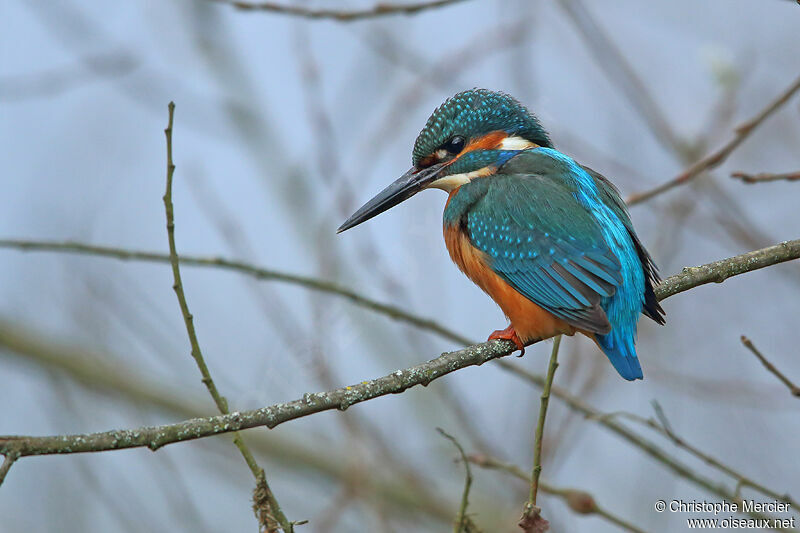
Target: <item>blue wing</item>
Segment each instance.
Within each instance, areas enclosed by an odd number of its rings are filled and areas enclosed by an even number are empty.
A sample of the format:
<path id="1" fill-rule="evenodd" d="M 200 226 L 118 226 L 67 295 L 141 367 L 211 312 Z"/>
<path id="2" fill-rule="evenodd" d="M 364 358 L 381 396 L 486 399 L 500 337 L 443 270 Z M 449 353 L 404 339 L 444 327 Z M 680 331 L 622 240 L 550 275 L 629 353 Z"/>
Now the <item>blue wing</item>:
<path id="1" fill-rule="evenodd" d="M 660 281 L 657 266 L 644 246 L 639 239 L 634 229 L 625 204 L 616 188 L 609 180 L 599 173 L 588 167 L 581 167 L 594 179 L 597 187 L 605 202 L 625 226 L 633 242 L 643 270 L 645 282 L 644 303 L 642 312 L 657 323 L 661 325 L 665 324 L 665 314 L 656 297 L 654 289 Z"/>
<path id="2" fill-rule="evenodd" d="M 613 296 L 622 281 L 620 262 L 605 240 L 599 222 L 577 200 L 570 188 L 562 181 L 535 174 L 499 174 L 482 184 L 487 189 L 468 210 L 466 216 L 466 230 L 473 245 L 490 256 L 490 267 L 521 294 L 549 312 L 578 328 L 598 334 L 608 334 L 612 327 L 600 301 Z"/>

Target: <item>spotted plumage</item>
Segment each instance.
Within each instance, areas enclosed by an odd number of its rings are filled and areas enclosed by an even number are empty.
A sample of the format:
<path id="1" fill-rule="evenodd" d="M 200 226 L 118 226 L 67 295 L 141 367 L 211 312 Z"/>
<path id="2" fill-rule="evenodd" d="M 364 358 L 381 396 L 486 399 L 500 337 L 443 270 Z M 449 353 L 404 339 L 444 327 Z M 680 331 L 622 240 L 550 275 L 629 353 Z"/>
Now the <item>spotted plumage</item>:
<path id="1" fill-rule="evenodd" d="M 412 163 L 417 165 L 454 135 L 473 132 L 484 133 L 499 131 L 529 139 L 540 146 L 550 146 L 550 139 L 535 117 L 516 100 L 505 94 L 482 89 L 474 89 L 459 93 L 447 100 L 434 111 L 416 140 L 412 153 Z"/>
<path id="2" fill-rule="evenodd" d="M 424 188 L 435 187 L 450 192 L 444 213 L 444 236 L 450 255 L 461 270 L 497 302 L 512 324 L 507 330 L 495 332 L 490 338 L 508 338 L 520 346 L 555 335 L 581 333 L 593 338 L 623 378 L 630 380 L 644 377 L 634 348 L 639 313 L 643 313 L 663 325 L 663 313 L 652 289 L 658 278 L 656 267 L 635 233 L 626 208 L 615 187 L 601 175 L 554 149 L 548 136 L 534 116 L 509 95 L 478 89 L 459 93 L 436 109 L 415 142 L 411 170 L 353 215 L 339 230 L 343 231 L 399 203 Z"/>

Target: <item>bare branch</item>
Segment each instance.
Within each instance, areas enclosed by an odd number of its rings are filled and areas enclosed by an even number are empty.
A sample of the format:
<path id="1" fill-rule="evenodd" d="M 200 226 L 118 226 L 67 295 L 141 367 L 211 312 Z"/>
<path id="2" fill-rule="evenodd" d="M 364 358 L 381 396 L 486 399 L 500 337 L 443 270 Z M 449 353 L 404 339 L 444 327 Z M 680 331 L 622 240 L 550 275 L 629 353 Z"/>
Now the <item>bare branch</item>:
<path id="1" fill-rule="evenodd" d="M 795 181 L 800 180 L 800 171 L 784 173 L 765 173 L 751 174 L 739 171 L 731 173 L 731 177 L 739 179 L 744 183 L 749 184 L 777 181 Z"/>
<path id="2" fill-rule="evenodd" d="M 603 29 L 581 0 L 561 0 L 558 4 L 568 16 L 577 29 L 580 36 L 585 42 L 587 50 L 596 58 L 608 77 L 609 82 L 618 86 L 648 125 L 655 136 L 660 143 L 678 153 L 685 153 L 687 144 L 679 138 L 642 80 L 608 34 Z"/>
<path id="3" fill-rule="evenodd" d="M 192 419 L 175 424 L 89 434 L 42 437 L 24 436 L 0 436 L 0 455 L 16 454 L 20 456 L 76 453 L 140 447 L 156 450 L 163 445 L 261 426 L 273 428 L 284 422 L 323 411 L 335 409 L 343 410 L 352 405 L 381 396 L 400 392 L 419 384 L 426 385 L 432 381 L 459 369 L 480 364 L 512 353 L 517 348 L 509 341 L 495 340 L 445 354 L 433 360 L 372 380 L 322 393 L 307 394 L 301 399 L 253 410 L 212 417 Z M 723 280 L 735 275 L 800 257 L 800 239 L 690 269 L 669 278 L 655 290 L 660 300 L 706 283 Z M 702 476 L 668 455 L 654 444 L 613 420 L 598 418 L 599 422 L 642 450 L 680 476 L 723 498 L 732 499 L 737 496 L 724 486 Z M 601 413 L 558 387 L 553 387 L 550 392 L 571 407 L 589 417 L 599 417 Z M 530 373 L 507 362 L 499 361 L 501 367 L 539 386 L 544 386 L 544 378 Z M 764 518 L 760 513 L 750 513 L 754 517 Z"/>
<path id="4" fill-rule="evenodd" d="M 0 466 L 0 484 L 1 486 L 5 478 L 14 462 L 19 458 L 18 454 L 12 452 L 5 454 L 3 462 Z"/>
<path id="5" fill-rule="evenodd" d="M 116 354 L 74 346 L 65 339 L 51 339 L 49 334 L 40 330 L 31 330 L 18 324 L 0 320 L 0 353 L 17 356 L 20 361 L 49 372 L 57 372 L 89 391 L 101 394 L 110 400 L 159 412 L 168 419 L 179 420 L 208 415 L 208 398 L 183 387 L 176 389 L 148 374 L 142 375 L 139 368 L 122 364 L 123 358 Z M 287 468 L 298 466 L 313 473 L 323 485 L 346 484 L 354 480 L 354 466 L 343 460 L 346 449 L 330 447 L 309 447 L 300 435 L 291 431 L 274 432 L 258 431 L 247 435 L 247 441 L 253 452 Z M 388 476 L 357 476 L 360 490 L 385 502 L 396 515 L 407 516 L 411 509 L 418 515 L 448 524 L 452 521 L 451 503 L 429 485 L 410 482 L 399 469 L 402 465 L 386 464 Z M 220 440 L 220 446 L 229 444 Z"/>
<path id="6" fill-rule="evenodd" d="M 219 257 L 184 256 L 179 257 L 180 263 L 184 265 L 235 271 L 259 279 L 284 282 L 343 297 L 356 305 L 438 335 L 443 338 L 464 345 L 471 345 L 473 341 L 433 320 L 415 315 L 397 306 L 373 300 L 337 283 L 260 267 Z M 794 259 L 800 258 L 800 238 L 697 267 L 685 268 L 682 273 L 664 280 L 656 289 L 657 298 L 662 299 L 704 284 L 715 282 L 720 283 L 730 277 Z M 34 252 L 39 251 L 74 253 L 125 260 L 169 263 L 169 256 L 165 254 L 91 245 L 76 242 L 34 241 L 7 239 L 0 239 L 0 247 Z"/>
<path id="7" fill-rule="evenodd" d="M 793 396 L 800 397 L 800 388 L 789 379 L 768 360 L 765 357 L 754 345 L 750 339 L 743 335 L 741 337 L 741 341 L 744 345 L 747 348 L 757 357 L 767 370 L 773 374 L 788 387 Z"/>
<path id="8" fill-rule="evenodd" d="M 469 502 L 469 492 L 473 480 L 468 458 L 463 448 L 456 438 L 446 432 L 441 427 L 436 430 L 444 437 L 451 441 L 458 450 L 465 467 L 465 482 L 460 507 L 454 526 L 454 533 L 477 533 L 477 529 L 467 514 L 467 510 Z"/>
<path id="9" fill-rule="evenodd" d="M 403 310 L 401 307 L 373 300 L 337 283 L 261 267 L 242 262 L 219 257 L 209 257 L 180 255 L 179 260 L 182 265 L 228 270 L 251 276 L 257 279 L 283 282 L 322 292 L 340 296 L 361 307 L 434 333 L 463 345 L 473 344 L 470 340 L 451 331 L 433 320 L 420 317 Z M 68 241 L 61 242 L 49 241 L 32 241 L 9 239 L 0 239 L 0 248 L 6 248 L 32 252 L 51 252 L 72 253 L 130 261 L 169 263 L 170 259 L 168 254 L 92 245 Z"/>
<path id="10" fill-rule="evenodd" d="M 174 233 L 174 209 L 172 201 L 172 187 L 175 168 L 172 156 L 172 135 L 175 104 L 171 101 L 168 106 L 168 124 L 165 131 L 167 154 L 166 189 L 163 199 L 166 216 L 166 223 L 169 247 L 169 258 L 172 269 L 174 281 L 173 287 L 178 300 L 191 346 L 191 353 L 202 376 L 202 380 L 213 399 L 219 411 L 224 414 L 229 413 L 227 400 L 220 394 L 205 362 L 194 327 L 193 316 L 190 312 L 183 288 Z M 238 432 L 234 432 L 234 442 L 257 481 L 254 496 L 254 504 L 259 523 L 270 533 L 278 531 L 278 526 L 288 533 L 293 532 L 293 526 L 284 515 L 267 482 L 264 471 L 257 463 L 254 456 Z"/>
<path id="11" fill-rule="evenodd" d="M 116 51 L 82 57 L 77 64 L 60 67 L 28 74 L 12 76 L 4 75 L 0 77 L 0 100 L 7 102 L 22 101 L 39 98 L 51 97 L 81 85 L 90 83 L 101 79 L 122 77 L 137 69 L 140 65 L 139 59 L 123 51 Z"/>
<path id="12" fill-rule="evenodd" d="M 370 8 L 358 10 L 346 10 L 314 9 L 297 6 L 281 4 L 273 2 L 250 2 L 231 0 L 211 0 L 215 2 L 228 5 L 243 11 L 254 11 L 298 17 L 309 19 L 326 19 L 347 22 L 399 14 L 412 15 L 426 10 L 444 7 L 466 1 L 467 0 L 430 0 L 407 4 L 379 3 Z"/>
<path id="13" fill-rule="evenodd" d="M 559 4 L 568 14 L 586 42 L 588 51 L 594 55 L 611 83 L 617 85 L 649 127 L 656 139 L 685 165 L 690 165 L 705 153 L 708 136 L 691 141 L 680 138 L 673 129 L 644 84 L 624 55 L 580 0 L 560 0 Z M 727 193 L 712 184 L 708 184 L 715 192 L 710 198 L 718 214 L 722 228 L 747 248 L 752 248 L 773 240 L 760 238 L 755 227 L 737 207 Z M 726 89 L 721 105 L 713 117 L 727 122 L 726 111 L 733 112 L 732 101 L 733 92 L 729 89 L 738 85 L 729 81 L 721 83 Z M 684 212 L 682 216 L 684 221 L 699 203 L 693 199 L 679 202 L 673 206 Z M 666 232 L 671 236 L 677 232 Z"/>
<path id="14" fill-rule="evenodd" d="M 685 267 L 680 274 L 671 276 L 658 285 L 655 290 L 657 298 L 661 300 L 678 293 L 709 283 L 722 283 L 728 278 L 769 266 L 800 258 L 800 238 L 761 249 L 696 267 Z"/>
<path id="15" fill-rule="evenodd" d="M 709 454 L 702 451 L 679 436 L 670 425 L 661 405 L 655 399 L 652 403 L 659 423 L 651 418 L 646 418 L 624 412 L 612 413 L 607 416 L 621 416 L 653 429 L 671 440 L 678 447 L 687 451 L 699 459 L 737 480 L 737 487 L 748 486 L 775 500 L 781 500 L 797 508 L 797 503 L 787 494 L 780 494 L 748 478 Z"/>
<path id="16" fill-rule="evenodd" d="M 257 409 L 203 418 L 196 418 L 169 425 L 143 427 L 132 430 L 117 430 L 81 435 L 66 435 L 47 437 L 0 437 L 0 455 L 17 452 L 20 456 L 76 453 L 144 447 L 156 450 L 164 445 L 263 426 L 273 428 L 282 423 L 328 410 L 345 410 L 352 405 L 390 394 L 400 393 L 416 385 L 427 385 L 432 381 L 459 369 L 482 364 L 496 358 L 505 356 L 517 349 L 511 341 L 494 340 L 456 351 L 443 354 L 438 358 L 371 380 L 325 392 L 305 394 L 302 398 Z"/>
<path id="17" fill-rule="evenodd" d="M 558 335 L 554 341 L 544 385 L 541 396 L 540 410 L 537 424 L 535 432 L 534 445 L 533 467 L 530 480 L 529 498 L 523 512 L 522 522 L 526 522 L 536 517 L 541 511 L 537 504 L 537 496 L 539 483 L 539 479 L 542 468 L 541 459 L 545 420 L 549 404 L 550 392 L 554 377 L 555 372 L 558 366 L 557 356 L 562 336 Z"/>
<path id="18" fill-rule="evenodd" d="M 640 449 L 656 461 L 662 464 L 676 475 L 690 481 L 703 489 L 728 501 L 739 501 L 737 495 L 723 484 L 708 478 L 699 473 L 670 455 L 664 450 L 651 441 L 637 433 L 618 421 L 612 416 L 605 415 L 580 398 L 557 386 L 552 386 L 551 391 L 552 395 L 561 400 L 571 409 L 582 414 L 588 419 L 593 420 L 610 430 L 632 445 Z M 531 373 L 524 369 L 507 361 L 498 361 L 498 365 L 522 379 L 539 387 L 543 387 L 545 383 L 545 377 Z M 746 514 L 754 518 L 769 519 L 767 515 L 754 511 Z M 792 501 L 787 497 L 781 497 L 781 501 Z"/>
<path id="19" fill-rule="evenodd" d="M 417 385 L 426 385 L 432 381 L 459 369 L 482 364 L 488 361 L 508 355 L 517 348 L 511 341 L 494 340 L 444 354 L 437 358 L 379 378 L 326 392 L 305 395 L 300 399 L 252 410 L 211 417 L 192 419 L 169 425 L 144 427 L 131 430 L 119 430 L 88 434 L 41 437 L 25 436 L 0 436 L 0 454 L 37 455 L 78 453 L 140 447 L 156 450 L 164 445 L 261 426 L 273 428 L 282 423 L 323 411 L 335 409 L 344 410 L 352 405 L 385 395 L 399 393 Z M 709 282 L 720 281 L 732 276 L 795 258 L 800 257 L 800 239 L 702 266 L 689 269 L 669 278 L 657 288 L 656 293 L 660 300 Z M 686 467 L 666 458 L 665 453 L 612 420 L 603 423 L 666 464 L 679 474 L 718 494 L 727 495 L 726 489 L 698 476 Z M 551 392 L 588 416 L 597 416 L 599 413 L 554 386 Z M 502 366 L 537 384 L 544 384 L 543 377 L 527 374 L 521 369 L 507 363 Z"/>
<path id="20" fill-rule="evenodd" d="M 673 188 L 684 184 L 692 180 L 704 172 L 717 167 L 724 162 L 727 158 L 747 137 L 771 115 L 790 100 L 800 89 L 800 78 L 797 78 L 788 88 L 772 101 L 760 112 L 751 119 L 739 125 L 735 130 L 735 135 L 729 142 L 719 149 L 693 164 L 676 177 L 650 190 L 630 195 L 625 202 L 630 206 L 646 201 Z"/>
<path id="21" fill-rule="evenodd" d="M 556 487 L 542 479 L 538 485 L 542 492 L 556 496 L 564 500 L 570 509 L 578 514 L 593 515 L 598 515 L 627 531 L 635 533 L 644 533 L 644 531 L 600 506 L 592 495 L 586 491 L 579 489 Z M 522 469 L 515 465 L 503 462 L 495 458 L 484 455 L 469 455 L 469 461 L 480 467 L 504 472 L 525 482 L 529 482 L 529 477 Z"/>

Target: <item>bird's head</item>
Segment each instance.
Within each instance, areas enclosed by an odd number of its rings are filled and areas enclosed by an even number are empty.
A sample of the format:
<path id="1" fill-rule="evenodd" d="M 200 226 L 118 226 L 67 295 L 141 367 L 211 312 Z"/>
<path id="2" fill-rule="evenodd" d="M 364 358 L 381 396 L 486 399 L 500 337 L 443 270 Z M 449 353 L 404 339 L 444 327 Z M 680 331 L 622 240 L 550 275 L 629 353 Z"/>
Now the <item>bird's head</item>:
<path id="1" fill-rule="evenodd" d="M 475 89 L 461 92 L 448 99 L 433 112 L 415 142 L 412 154 L 412 168 L 370 200 L 341 225 L 338 232 L 347 230 L 387 210 L 426 188 L 436 188 L 451 191 L 475 178 L 491 175 L 519 151 L 539 146 L 551 147 L 550 139 L 535 116 L 514 98 L 506 94 L 482 89 Z"/>

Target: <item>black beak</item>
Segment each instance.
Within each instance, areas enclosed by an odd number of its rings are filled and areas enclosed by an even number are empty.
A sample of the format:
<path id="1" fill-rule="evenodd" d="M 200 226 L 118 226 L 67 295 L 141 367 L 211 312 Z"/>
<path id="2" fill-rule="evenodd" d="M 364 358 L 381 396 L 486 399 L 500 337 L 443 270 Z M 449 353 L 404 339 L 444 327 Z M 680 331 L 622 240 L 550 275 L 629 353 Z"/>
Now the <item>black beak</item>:
<path id="1" fill-rule="evenodd" d="M 354 213 L 338 228 L 337 233 L 340 233 L 372 218 L 404 201 L 425 188 L 436 179 L 439 172 L 444 168 L 444 164 L 440 163 L 421 170 L 413 167 L 402 176 L 379 193 Z"/>

